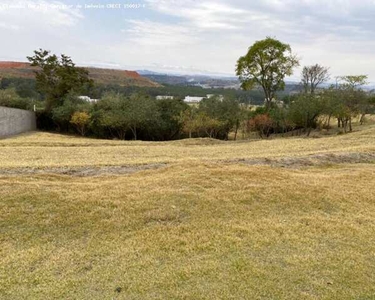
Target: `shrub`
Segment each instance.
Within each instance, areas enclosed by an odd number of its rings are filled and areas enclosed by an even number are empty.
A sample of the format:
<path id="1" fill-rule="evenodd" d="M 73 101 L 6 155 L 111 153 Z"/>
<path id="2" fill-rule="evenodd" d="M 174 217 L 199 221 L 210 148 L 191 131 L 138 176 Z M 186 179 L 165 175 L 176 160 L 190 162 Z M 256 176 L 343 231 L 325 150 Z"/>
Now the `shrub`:
<path id="1" fill-rule="evenodd" d="M 261 138 L 265 137 L 269 137 L 270 134 L 273 127 L 273 121 L 268 114 L 259 114 L 249 120 L 248 125 L 248 130 L 250 131 L 254 131 L 258 132 L 258 133 Z"/>
<path id="2" fill-rule="evenodd" d="M 90 116 L 87 112 L 75 112 L 72 116 L 70 122 L 71 124 L 75 125 L 76 128 L 79 133 L 83 136 L 85 135 L 87 126 L 89 125 L 91 117 Z"/>

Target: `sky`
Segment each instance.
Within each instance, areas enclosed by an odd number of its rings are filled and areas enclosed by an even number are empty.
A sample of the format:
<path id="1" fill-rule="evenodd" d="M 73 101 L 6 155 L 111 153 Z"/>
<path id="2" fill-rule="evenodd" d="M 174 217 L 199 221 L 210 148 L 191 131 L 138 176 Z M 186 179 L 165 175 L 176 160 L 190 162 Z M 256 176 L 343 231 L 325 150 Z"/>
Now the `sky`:
<path id="1" fill-rule="evenodd" d="M 55 1 L 35 0 L 0 0 L 0 36 L 2 40 L 0 51 L 0 60 L 26 61 L 26 56 L 31 55 L 35 49 L 43 48 L 58 54 L 63 53 L 71 57 L 77 65 L 140 70 L 144 69 L 166 73 L 234 75 L 236 62 L 239 57 L 246 54 L 248 48 L 256 41 L 270 36 L 290 45 L 294 54 L 300 58 L 301 67 L 297 68 L 290 80 L 299 80 L 302 66 L 318 63 L 330 68 L 331 77 L 363 74 L 368 75 L 370 83 L 375 83 L 375 0 L 261 0 L 257 1 L 245 0 L 134 0 L 129 1 L 77 0 Z"/>

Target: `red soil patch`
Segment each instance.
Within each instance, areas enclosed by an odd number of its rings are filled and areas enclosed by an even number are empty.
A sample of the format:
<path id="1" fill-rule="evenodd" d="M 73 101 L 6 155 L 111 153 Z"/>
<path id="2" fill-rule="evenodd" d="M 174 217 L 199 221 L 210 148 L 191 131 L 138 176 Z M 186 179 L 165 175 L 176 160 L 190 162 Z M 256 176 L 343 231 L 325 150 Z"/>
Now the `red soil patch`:
<path id="1" fill-rule="evenodd" d="M 135 78 L 141 78 L 141 76 L 135 71 L 131 71 L 125 70 L 124 72 L 128 77 Z"/>
<path id="2" fill-rule="evenodd" d="M 29 63 L 19 62 L 12 62 L 4 61 L 0 61 L 0 68 L 25 68 L 30 67 L 30 65 Z"/>

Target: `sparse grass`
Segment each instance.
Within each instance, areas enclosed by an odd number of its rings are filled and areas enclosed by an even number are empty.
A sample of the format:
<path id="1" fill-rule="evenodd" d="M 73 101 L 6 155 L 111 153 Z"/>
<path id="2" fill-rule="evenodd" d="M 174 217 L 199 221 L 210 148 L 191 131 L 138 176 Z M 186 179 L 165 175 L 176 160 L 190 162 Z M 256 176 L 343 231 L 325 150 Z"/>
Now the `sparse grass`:
<path id="1" fill-rule="evenodd" d="M 335 164 L 296 169 L 288 169 L 266 166 L 251 166 L 239 163 L 223 163 L 224 160 L 304 156 L 308 154 L 375 152 L 375 127 L 369 126 L 363 130 L 345 135 L 324 137 L 316 139 L 294 138 L 246 142 L 224 142 L 205 139 L 161 143 L 106 141 L 37 133 L 0 141 L 0 169 L 63 167 L 146 164 L 165 161 L 168 166 L 155 170 L 147 170 L 127 175 L 84 177 L 61 175 L 0 175 L 0 299 L 365 299 L 375 299 L 375 203 L 374 198 L 375 164 Z"/>

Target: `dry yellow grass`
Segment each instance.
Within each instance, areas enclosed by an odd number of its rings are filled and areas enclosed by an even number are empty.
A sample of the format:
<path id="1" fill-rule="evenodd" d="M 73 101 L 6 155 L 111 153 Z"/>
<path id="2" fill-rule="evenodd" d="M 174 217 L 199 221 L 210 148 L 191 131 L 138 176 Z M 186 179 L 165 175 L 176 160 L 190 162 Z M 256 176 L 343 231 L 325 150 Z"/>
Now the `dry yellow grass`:
<path id="1" fill-rule="evenodd" d="M 375 126 L 370 126 L 363 130 L 344 135 L 312 139 L 303 137 L 243 142 L 227 142 L 205 139 L 162 142 L 118 141 L 87 139 L 56 134 L 38 133 L 26 135 L 0 141 L 0 160 L 2 168 L 29 167 L 86 166 L 120 165 L 143 164 L 161 162 L 171 163 L 182 162 L 209 162 L 236 158 L 240 159 L 259 158 L 270 158 L 290 156 L 304 156 L 309 154 L 349 152 L 375 152 Z"/>
<path id="2" fill-rule="evenodd" d="M 145 164 L 165 161 L 168 166 L 155 170 L 147 170 L 127 175 L 84 177 L 44 174 L 0 175 L 0 299 L 375 299 L 375 203 L 374 199 L 375 165 L 370 163 L 354 164 L 336 164 L 295 169 L 235 163 L 239 159 L 305 156 L 320 153 L 371 153 L 375 151 L 375 126 L 350 134 L 316 139 L 296 138 L 234 143 L 206 140 L 191 140 L 162 143 L 104 141 L 41 133 L 26 135 L 0 141 L 0 169 L 39 168 Z"/>

